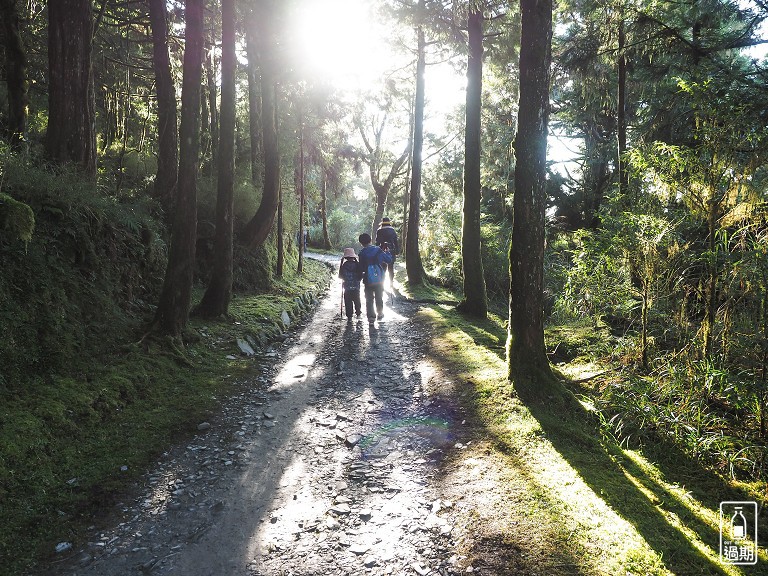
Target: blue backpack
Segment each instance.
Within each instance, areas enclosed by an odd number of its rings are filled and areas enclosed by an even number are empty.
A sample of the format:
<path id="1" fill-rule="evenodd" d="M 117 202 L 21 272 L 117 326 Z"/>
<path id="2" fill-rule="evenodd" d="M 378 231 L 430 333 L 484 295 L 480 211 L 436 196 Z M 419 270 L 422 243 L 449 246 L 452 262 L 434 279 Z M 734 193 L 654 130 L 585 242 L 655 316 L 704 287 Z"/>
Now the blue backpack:
<path id="1" fill-rule="evenodd" d="M 364 273 L 364 282 L 367 286 L 384 283 L 385 276 L 384 269 L 378 262 L 383 259 L 391 262 L 391 258 L 383 258 L 384 254 L 381 249 L 375 246 L 369 246 L 360 251 L 359 256 L 360 262 L 363 267 Z"/>
<path id="2" fill-rule="evenodd" d="M 383 283 L 384 281 L 384 272 L 381 266 L 374 263 L 368 265 L 366 272 L 367 282 L 368 285 Z"/>

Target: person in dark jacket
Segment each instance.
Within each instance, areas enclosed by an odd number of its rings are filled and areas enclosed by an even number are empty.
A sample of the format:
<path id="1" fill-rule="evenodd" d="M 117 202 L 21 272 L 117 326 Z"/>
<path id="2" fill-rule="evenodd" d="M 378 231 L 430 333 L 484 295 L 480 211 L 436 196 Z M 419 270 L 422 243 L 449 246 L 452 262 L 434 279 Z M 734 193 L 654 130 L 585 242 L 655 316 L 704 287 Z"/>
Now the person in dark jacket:
<path id="1" fill-rule="evenodd" d="M 390 218 L 384 216 L 379 228 L 376 232 L 376 245 L 383 249 L 388 247 L 392 258 L 392 262 L 386 265 L 390 279 L 390 285 L 393 286 L 395 256 L 400 253 L 397 233 L 393 227 Z"/>
<path id="2" fill-rule="evenodd" d="M 365 288 L 366 311 L 369 323 L 373 323 L 376 319 L 383 320 L 383 301 L 385 269 L 383 265 L 392 263 L 393 258 L 388 249 L 384 250 L 377 246 L 372 246 L 370 234 L 364 233 L 359 236 L 359 241 L 363 247 L 359 254 L 359 263 Z"/>
<path id="3" fill-rule="evenodd" d="M 340 265 L 338 276 L 342 279 L 344 308 L 347 318 L 352 319 L 353 310 L 358 318 L 361 314 L 360 283 L 362 274 L 358 259 L 353 248 L 345 248 Z"/>

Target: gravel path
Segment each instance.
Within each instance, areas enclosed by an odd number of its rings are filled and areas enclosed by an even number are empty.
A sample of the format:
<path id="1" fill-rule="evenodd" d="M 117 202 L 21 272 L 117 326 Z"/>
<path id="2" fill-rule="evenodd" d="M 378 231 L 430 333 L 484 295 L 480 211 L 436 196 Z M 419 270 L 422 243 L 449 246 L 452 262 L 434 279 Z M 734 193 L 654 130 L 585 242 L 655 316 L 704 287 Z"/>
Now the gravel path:
<path id="1" fill-rule="evenodd" d="M 147 476 L 140 497 L 119 507 L 113 527 L 91 533 L 88 544 L 49 567 L 46 574 L 95 576 L 140 574 L 188 576 L 414 574 L 457 574 L 469 571 L 456 554 L 455 525 L 461 506 L 442 498 L 438 480 L 445 457 L 461 443 L 462 415 L 442 394 L 448 379 L 427 357 L 429 336 L 413 319 L 417 305 L 400 300 L 388 303 L 384 320 L 370 326 L 364 319 L 348 322 L 339 316 L 340 283 L 337 279 L 312 316 L 283 343 L 269 350 L 263 373 L 187 444 L 170 450 Z"/>

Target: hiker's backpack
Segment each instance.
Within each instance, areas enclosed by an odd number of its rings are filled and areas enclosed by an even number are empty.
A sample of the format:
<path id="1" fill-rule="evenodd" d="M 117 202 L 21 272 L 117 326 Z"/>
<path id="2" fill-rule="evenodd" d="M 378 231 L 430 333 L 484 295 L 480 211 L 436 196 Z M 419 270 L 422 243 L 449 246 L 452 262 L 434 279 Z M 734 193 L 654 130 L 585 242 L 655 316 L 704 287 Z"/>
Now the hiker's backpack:
<path id="1" fill-rule="evenodd" d="M 347 260 L 342 263 L 341 268 L 343 284 L 346 290 L 359 290 L 359 283 L 360 277 L 358 273 L 358 262 L 355 260 Z"/>
<path id="2" fill-rule="evenodd" d="M 367 281 L 367 285 L 379 284 L 384 282 L 384 272 L 381 266 L 375 263 L 372 263 L 368 265 L 366 272 Z"/>

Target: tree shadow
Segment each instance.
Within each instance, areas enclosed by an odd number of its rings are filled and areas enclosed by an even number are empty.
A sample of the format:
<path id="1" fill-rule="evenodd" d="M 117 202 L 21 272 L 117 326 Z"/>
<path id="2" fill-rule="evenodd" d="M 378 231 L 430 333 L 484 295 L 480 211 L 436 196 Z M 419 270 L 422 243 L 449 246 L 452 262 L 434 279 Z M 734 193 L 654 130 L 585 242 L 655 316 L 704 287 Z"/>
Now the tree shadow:
<path id="1" fill-rule="evenodd" d="M 588 412 L 575 401 L 556 401 L 548 404 L 542 403 L 538 395 L 525 393 L 526 386 L 518 386 L 517 394 L 540 425 L 550 443 L 609 506 L 632 525 L 648 544 L 658 553 L 666 567 L 674 573 L 707 574 L 726 574 L 725 569 L 694 546 L 685 532 L 691 531 L 716 554 L 719 546 L 719 531 L 694 512 L 694 504 L 679 498 L 618 447 L 600 441 L 596 424 Z M 716 495 L 695 489 L 700 505 L 712 510 L 718 510 L 720 500 L 747 500 L 747 496 L 731 488 L 724 481 L 678 452 L 675 469 L 669 467 L 662 473 L 666 482 L 677 483 L 680 477 L 717 490 Z M 674 448 L 667 446 L 663 449 L 673 452 Z M 674 525 L 669 518 L 674 518 L 678 525 Z"/>
<path id="2" fill-rule="evenodd" d="M 657 554 L 667 569 L 676 574 L 729 574 L 726 568 L 718 562 L 719 532 L 715 521 L 721 500 L 752 500 L 748 496 L 668 443 L 660 442 L 647 455 L 665 454 L 666 458 L 655 458 L 653 463 L 658 473 L 644 466 L 627 451 L 601 437 L 597 420 L 560 384 L 545 384 L 541 382 L 524 382 L 512 391 L 541 427 L 543 437 L 581 477 L 589 488 L 623 519 L 627 521 Z M 507 436 L 485 416 L 479 415 L 482 403 L 488 404 L 488 400 L 476 396 L 468 404 L 483 428 L 481 433 L 489 436 L 497 448 L 512 459 L 518 473 L 522 474 L 535 485 L 543 472 L 518 457 L 520 449 L 519 440 Z M 452 321 L 449 313 L 433 307 L 453 329 L 458 328 L 480 345 L 487 346 L 488 333 L 500 332 L 497 325 L 489 322 L 472 327 Z M 758 565 L 750 567 L 750 573 L 765 574 L 767 570 Z M 456 370 L 447 360 L 435 357 L 448 370 Z M 707 554 L 696 546 L 696 537 L 710 550 Z M 684 486 L 684 498 L 669 486 Z M 454 353 L 468 358 L 470 354 L 460 349 Z M 706 508 L 710 513 L 701 515 L 698 506 Z M 497 333 L 495 341 L 501 341 L 503 334 Z M 496 417 L 505 417 L 509 415 L 497 413 Z"/>
<path id="3" fill-rule="evenodd" d="M 526 464 L 519 454 L 511 450 L 504 454 L 505 470 L 495 469 L 473 456 L 468 459 L 462 443 L 487 444 L 489 429 L 484 427 L 478 406 L 467 392 L 465 381 L 453 382 L 441 381 L 439 392 L 429 394 L 431 404 L 423 416 L 445 421 L 450 432 L 448 445 L 442 444 L 441 457 L 436 460 L 435 478 L 444 492 L 458 492 L 458 499 L 471 495 L 470 500 L 478 509 L 471 512 L 469 522 L 482 524 L 478 529 L 470 529 L 458 539 L 464 542 L 456 552 L 466 556 L 474 570 L 481 574 L 507 575 L 542 574 L 549 576 L 585 576 L 595 574 L 594 570 L 583 562 L 585 551 L 581 543 L 571 538 L 570 529 L 559 515 L 552 497 L 546 494 L 540 471 Z M 507 486 L 490 488 L 483 477 L 473 479 L 465 473 L 453 474 L 469 462 L 481 467 L 484 475 L 489 472 L 492 477 L 499 471 L 503 475 L 494 481 L 504 485 L 507 474 L 514 478 L 515 484 L 527 487 L 525 496 L 515 490 L 506 493 Z M 491 443 L 499 446 L 499 437 L 490 437 Z M 475 448 L 482 454 L 488 447 Z M 459 449 L 453 446 L 457 440 Z"/>

